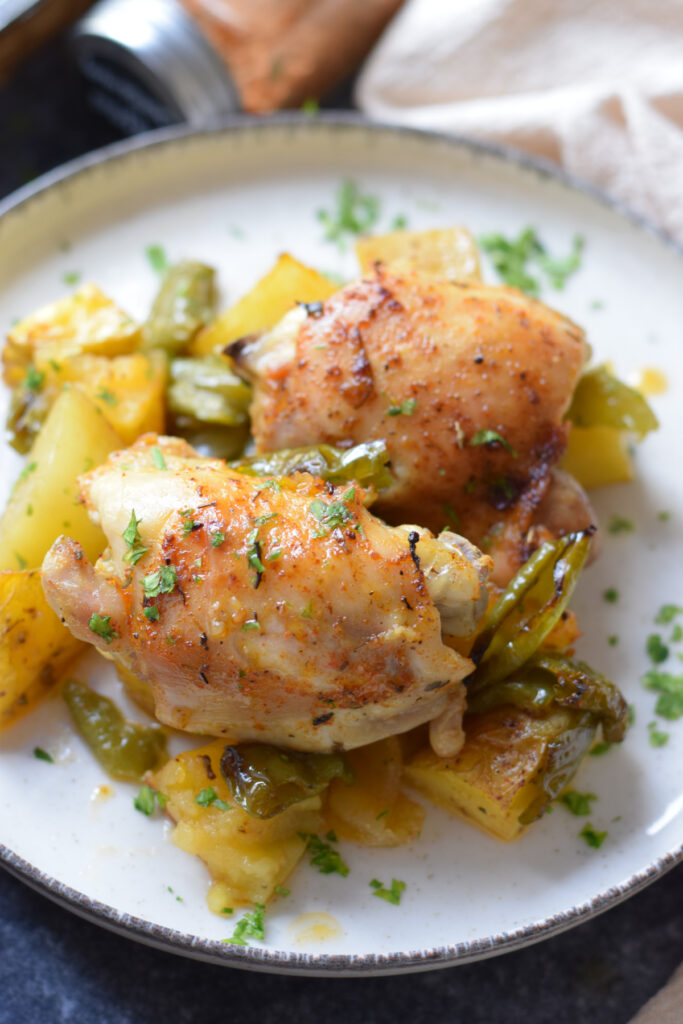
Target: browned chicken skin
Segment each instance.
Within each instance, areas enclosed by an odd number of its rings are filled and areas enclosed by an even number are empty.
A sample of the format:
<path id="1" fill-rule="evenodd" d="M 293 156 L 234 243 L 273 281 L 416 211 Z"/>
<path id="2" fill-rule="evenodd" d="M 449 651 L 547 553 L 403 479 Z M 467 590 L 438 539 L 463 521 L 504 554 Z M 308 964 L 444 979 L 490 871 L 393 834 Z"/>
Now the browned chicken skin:
<path id="1" fill-rule="evenodd" d="M 259 452 L 325 442 L 342 446 L 382 438 L 388 446 L 396 482 L 379 500 L 375 510 L 390 522 L 418 522 L 435 531 L 451 526 L 494 555 L 497 582 L 504 583 L 529 554 L 528 532 L 549 484 L 551 470 L 564 450 L 568 426 L 562 421 L 588 351 L 582 330 L 565 317 L 512 288 L 440 281 L 417 272 L 394 275 L 378 266 L 374 275 L 350 284 L 325 302 L 290 314 L 268 335 L 231 346 L 236 363 L 256 383 L 252 411 L 253 431 Z"/>
<path id="2" fill-rule="evenodd" d="M 202 458 L 184 441 L 147 435 L 81 479 L 83 496 L 94 519 L 100 522 L 111 546 L 94 568 L 74 541 L 60 537 L 44 559 L 43 580 L 48 601 L 75 634 L 123 662 L 133 673 L 151 683 L 158 719 L 179 729 L 225 737 L 226 742 L 258 740 L 309 751 L 358 746 L 430 721 L 433 746 L 446 756 L 462 744 L 463 680 L 473 668 L 472 662 L 445 644 L 441 633 L 472 636 L 487 605 L 485 581 L 491 561 L 452 533 L 437 539 L 421 528 L 390 528 L 363 507 L 364 491 L 355 485 L 334 488 L 305 473 L 277 481 L 241 475 L 216 459 Z M 142 554 L 133 562 L 124 535 L 134 509 Z M 155 465 L 152 448 L 159 445 L 166 468 Z"/>

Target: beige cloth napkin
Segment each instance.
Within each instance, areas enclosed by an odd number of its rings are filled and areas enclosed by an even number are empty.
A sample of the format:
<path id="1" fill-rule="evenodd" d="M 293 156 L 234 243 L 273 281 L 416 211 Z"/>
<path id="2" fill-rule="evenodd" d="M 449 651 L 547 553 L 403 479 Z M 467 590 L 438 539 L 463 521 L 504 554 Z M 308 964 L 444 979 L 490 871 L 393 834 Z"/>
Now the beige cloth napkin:
<path id="1" fill-rule="evenodd" d="M 377 119 L 504 142 L 550 159 L 615 196 L 683 242 L 683 0 L 408 0 L 367 61 L 357 85 L 356 99 L 362 111 Z"/>
<path id="2" fill-rule="evenodd" d="M 506 143 L 554 161 L 615 196 L 683 242 L 683 0 L 408 0 L 369 58 L 358 81 L 355 97 L 360 108 L 372 118 Z M 683 966 L 664 989 L 642 1009 L 632 1024 L 679 1024 L 683 1019 Z"/>

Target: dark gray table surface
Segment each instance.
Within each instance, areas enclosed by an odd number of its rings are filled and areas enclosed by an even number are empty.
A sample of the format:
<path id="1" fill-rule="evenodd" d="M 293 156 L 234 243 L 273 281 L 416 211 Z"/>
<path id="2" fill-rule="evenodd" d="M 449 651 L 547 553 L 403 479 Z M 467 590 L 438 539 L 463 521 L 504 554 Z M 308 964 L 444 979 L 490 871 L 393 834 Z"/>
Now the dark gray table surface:
<path id="1" fill-rule="evenodd" d="M 683 870 L 677 869 L 612 911 L 547 942 L 485 962 L 424 974 L 370 979 L 311 979 L 247 973 L 186 960 L 130 942 L 71 915 L 0 870 L 0 1022 L 8 1024 L 134 1024 L 161 1021 L 210 1023 L 227 1020 L 276 1024 L 282 1021 L 379 1024 L 407 1020 L 437 1024 L 465 1020 L 470 1024 L 494 1024 L 498 1022 L 623 1024 L 659 989 L 683 957 Z M 88 110 L 78 78 L 71 69 L 62 40 L 35 55 L 0 93 L 0 197 L 58 163 L 120 137 L 118 132 Z"/>

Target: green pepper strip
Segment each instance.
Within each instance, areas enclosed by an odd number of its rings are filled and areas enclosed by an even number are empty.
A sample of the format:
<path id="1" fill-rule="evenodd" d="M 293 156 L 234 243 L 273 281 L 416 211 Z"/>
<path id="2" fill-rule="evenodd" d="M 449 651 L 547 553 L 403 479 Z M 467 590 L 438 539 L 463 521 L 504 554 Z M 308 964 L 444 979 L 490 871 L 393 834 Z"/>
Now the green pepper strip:
<path id="1" fill-rule="evenodd" d="M 165 732 L 158 726 L 146 726 L 128 723 L 113 701 L 95 692 L 85 685 L 73 680 L 69 680 L 64 683 L 62 693 L 77 729 L 99 762 L 112 777 L 129 781 L 141 781 L 147 771 L 156 769 L 168 759 Z"/>
<path id="2" fill-rule="evenodd" d="M 592 744 L 597 726 L 589 713 L 577 717 L 575 722 L 560 735 L 558 739 L 550 743 L 546 763 L 537 782 L 541 785 L 543 791 L 519 816 L 520 823 L 526 825 L 536 820 L 550 803 L 562 792 L 576 772 L 581 762 Z"/>
<path id="3" fill-rule="evenodd" d="M 647 401 L 641 393 L 614 377 L 605 366 L 601 365 L 586 372 L 579 378 L 566 418 L 579 427 L 607 426 L 619 430 L 633 432 L 641 439 L 648 433 L 658 428 L 658 421 Z"/>
<path id="4" fill-rule="evenodd" d="M 566 608 L 587 556 L 591 537 L 594 531 L 592 527 L 542 545 L 517 573 L 491 610 L 471 655 L 478 667 L 468 681 L 468 690 L 471 695 L 488 686 L 507 677 L 527 661 L 537 650 L 558 621 Z M 524 603 L 528 598 L 535 610 L 525 614 Z"/>
<path id="5" fill-rule="evenodd" d="M 534 656 L 521 668 L 509 678 L 485 687 L 468 699 L 468 713 L 482 713 L 503 705 L 512 705 L 535 715 L 543 716 L 553 707 L 589 714 L 601 726 L 605 740 L 611 744 L 623 740 L 628 723 L 628 707 L 618 688 L 604 676 L 584 663 L 556 655 L 540 653 Z"/>
<path id="6" fill-rule="evenodd" d="M 205 264 L 188 260 L 171 267 L 166 274 L 152 306 L 149 318 L 143 327 L 143 348 L 161 348 L 173 355 L 186 347 L 200 328 L 211 320 L 215 312 L 216 295 L 214 270 Z"/>
<path id="7" fill-rule="evenodd" d="M 231 463 L 231 468 L 251 476 L 287 476 L 297 472 L 307 472 L 333 484 L 342 484 L 354 481 L 365 487 L 371 485 L 378 491 L 389 487 L 394 480 L 389 467 L 389 455 L 385 443 L 380 440 L 361 444 L 345 450 L 324 444 L 315 446 L 289 449 L 253 456 Z"/>
<path id="8" fill-rule="evenodd" d="M 334 753 L 306 753 L 280 749 L 273 746 L 253 743 L 226 747 L 221 758 L 220 769 L 236 803 L 254 817 L 268 819 L 280 813 L 293 804 L 305 800 L 322 792 L 334 778 L 340 777 L 350 785 L 354 780 L 353 770 L 343 755 Z"/>

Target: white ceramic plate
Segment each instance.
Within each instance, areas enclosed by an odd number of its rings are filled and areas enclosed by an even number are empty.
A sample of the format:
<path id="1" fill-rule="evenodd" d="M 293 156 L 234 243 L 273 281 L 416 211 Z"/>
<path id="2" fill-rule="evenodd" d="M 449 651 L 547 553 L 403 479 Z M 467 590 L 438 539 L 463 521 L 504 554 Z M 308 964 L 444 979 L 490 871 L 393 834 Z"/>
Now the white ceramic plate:
<path id="1" fill-rule="evenodd" d="M 636 709 L 635 724 L 622 748 L 585 762 L 576 785 L 599 796 L 589 821 L 610 834 L 600 850 L 591 849 L 577 836 L 585 821 L 558 807 L 513 845 L 504 845 L 430 806 L 422 838 L 411 847 L 375 851 L 344 845 L 350 876 L 322 876 L 304 862 L 291 880 L 291 896 L 276 901 L 267 913 L 267 941 L 245 949 L 220 943 L 233 925 L 211 914 L 204 903 L 208 880 L 203 864 L 174 847 L 162 818 L 147 819 L 132 808 L 134 788 L 118 783 L 110 800 L 92 799 L 104 775 L 70 727 L 61 701 L 55 697 L 2 736 L 0 756 L 0 836 L 4 864 L 30 883 L 107 926 L 182 953 L 249 967 L 319 973 L 374 972 L 424 968 L 475 959 L 542 938 L 607 908 L 661 874 L 681 858 L 683 849 L 683 723 L 659 723 L 672 737 L 657 750 L 647 740 L 656 697 L 639 682 L 648 665 L 644 642 L 662 602 L 683 603 L 680 573 L 683 491 L 679 449 L 682 430 L 681 255 L 653 232 L 594 195 L 545 171 L 495 151 L 440 137 L 334 120 L 243 123 L 198 135 L 174 131 L 114 147 L 45 179 L 7 204 L 0 225 L 0 327 L 64 291 L 63 274 L 77 270 L 143 318 L 158 282 L 144 255 L 150 242 L 163 245 L 171 259 L 194 256 L 217 266 L 227 302 L 249 287 L 283 249 L 322 269 L 353 275 L 355 259 L 324 240 L 316 211 L 332 207 L 338 184 L 347 176 L 381 199 L 381 229 L 402 213 L 413 228 L 465 223 L 476 233 L 500 230 L 511 235 L 533 223 L 552 252 L 565 254 L 576 231 L 587 238 L 582 268 L 563 291 L 543 295 L 586 327 L 598 358 L 611 360 L 624 378 L 648 366 L 666 372 L 669 392 L 653 401 L 663 428 L 638 451 L 639 482 L 598 491 L 594 498 L 604 521 L 615 511 L 634 520 L 636 532 L 606 539 L 604 553 L 582 582 L 575 605 L 586 630 L 579 654 L 616 679 Z M 120 701 L 135 718 L 110 671 L 92 654 L 74 671 Z M 368 883 L 373 877 L 407 882 L 400 907 L 373 898 Z M 7 488 L 21 465 L 8 448 L 2 452 L 2 484 Z M 36 744 L 55 754 L 53 766 L 31 756 Z M 618 605 L 603 601 L 604 589 L 619 589 Z"/>

